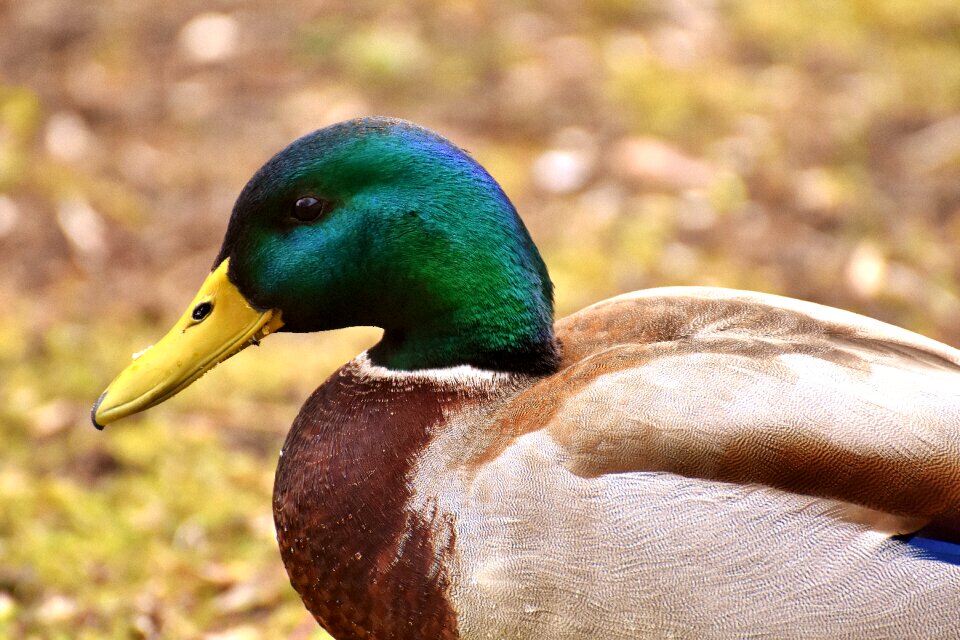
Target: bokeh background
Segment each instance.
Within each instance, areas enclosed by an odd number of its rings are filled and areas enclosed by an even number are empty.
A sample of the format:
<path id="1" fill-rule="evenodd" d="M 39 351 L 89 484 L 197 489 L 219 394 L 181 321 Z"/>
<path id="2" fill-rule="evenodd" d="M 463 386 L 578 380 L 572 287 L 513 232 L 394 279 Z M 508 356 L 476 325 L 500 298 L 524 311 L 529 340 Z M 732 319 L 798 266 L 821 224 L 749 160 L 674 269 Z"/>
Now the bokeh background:
<path id="1" fill-rule="evenodd" d="M 178 316 L 211 266 L 235 195 L 261 163 L 295 137 L 338 120 L 375 113 L 408 118 L 434 128 L 470 151 L 503 183 L 541 247 L 556 284 L 559 314 L 616 293 L 657 285 L 708 284 L 775 292 L 860 311 L 960 346 L 960 4 L 955 0 L 545 0 L 521 2 L 304 0 L 276 3 L 181 0 L 9 0 L 0 4 L 0 611 L 0 638 L 322 638 L 287 582 L 275 546 L 270 497 L 277 452 L 300 403 L 330 371 L 377 338 L 375 329 L 270 338 L 260 350 L 249 349 L 165 405 L 97 433 L 88 423 L 88 407 L 133 353 L 156 339 Z"/>

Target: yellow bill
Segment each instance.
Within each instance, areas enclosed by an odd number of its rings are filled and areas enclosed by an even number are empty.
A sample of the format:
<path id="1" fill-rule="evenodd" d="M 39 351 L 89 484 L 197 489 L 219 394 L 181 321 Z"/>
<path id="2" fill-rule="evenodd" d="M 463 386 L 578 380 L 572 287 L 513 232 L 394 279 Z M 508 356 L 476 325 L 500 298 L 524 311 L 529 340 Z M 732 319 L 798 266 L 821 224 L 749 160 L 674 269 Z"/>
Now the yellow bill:
<path id="1" fill-rule="evenodd" d="M 175 325 L 158 343 L 135 355 L 132 363 L 117 376 L 93 407 L 91 415 L 94 424 L 99 430 L 109 423 L 159 404 L 178 393 L 216 365 L 283 326 L 279 310 L 256 310 L 227 278 L 228 259 L 222 262 L 207 278 L 191 304 Z"/>

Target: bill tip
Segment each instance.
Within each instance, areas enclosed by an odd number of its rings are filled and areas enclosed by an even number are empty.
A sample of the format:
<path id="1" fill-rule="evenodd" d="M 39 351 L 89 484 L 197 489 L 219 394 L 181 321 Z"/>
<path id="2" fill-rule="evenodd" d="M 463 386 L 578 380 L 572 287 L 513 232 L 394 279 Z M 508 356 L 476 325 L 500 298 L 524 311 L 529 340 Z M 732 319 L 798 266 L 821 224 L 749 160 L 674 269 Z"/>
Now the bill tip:
<path id="1" fill-rule="evenodd" d="M 105 425 L 98 422 L 97 419 L 97 411 L 102 403 L 107 394 L 105 391 L 99 398 L 96 402 L 91 409 L 90 415 L 92 424 L 96 429 L 101 431 L 104 429 Z"/>

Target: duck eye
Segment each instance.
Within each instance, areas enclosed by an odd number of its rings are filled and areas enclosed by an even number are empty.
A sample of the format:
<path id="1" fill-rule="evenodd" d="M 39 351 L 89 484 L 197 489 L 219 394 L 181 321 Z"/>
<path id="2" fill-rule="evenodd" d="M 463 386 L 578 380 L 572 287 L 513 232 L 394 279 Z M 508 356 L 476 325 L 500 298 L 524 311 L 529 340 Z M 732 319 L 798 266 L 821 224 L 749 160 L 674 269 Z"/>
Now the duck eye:
<path id="1" fill-rule="evenodd" d="M 193 310 L 191 316 L 194 321 L 199 322 L 206 318 L 212 310 L 213 306 L 211 302 L 207 301 L 199 303 Z"/>
<path id="2" fill-rule="evenodd" d="M 329 209 L 329 201 L 320 199 L 312 196 L 305 196 L 296 200 L 292 208 L 291 217 L 302 222 L 309 222 L 317 219 Z"/>

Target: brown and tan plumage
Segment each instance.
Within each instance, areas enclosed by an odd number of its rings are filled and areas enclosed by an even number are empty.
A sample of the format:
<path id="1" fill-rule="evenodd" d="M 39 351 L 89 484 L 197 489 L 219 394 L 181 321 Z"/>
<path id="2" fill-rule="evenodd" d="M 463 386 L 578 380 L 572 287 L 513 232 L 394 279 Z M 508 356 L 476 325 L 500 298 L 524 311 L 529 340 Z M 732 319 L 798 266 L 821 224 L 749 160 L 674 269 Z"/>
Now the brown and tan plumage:
<path id="1" fill-rule="evenodd" d="M 210 368 L 220 356 L 185 367 L 175 358 L 192 349 L 226 356 L 278 329 L 313 330 L 369 321 L 385 327 L 384 341 L 335 372 L 305 403 L 283 446 L 276 477 L 274 511 L 281 554 L 293 585 L 319 623 L 339 639 L 834 638 L 959 638 L 960 565 L 928 538 L 957 542 L 960 488 L 960 352 L 904 330 L 847 312 L 776 296 L 714 288 L 659 288 L 607 300 L 552 324 L 549 282 L 536 250 L 502 192 L 482 169 L 441 138 L 407 123 L 382 119 L 339 125 L 295 143 L 266 165 L 240 196 L 217 268 L 174 331 L 112 384 L 93 410 L 99 426 L 161 401 Z M 296 222 L 272 223 L 293 202 Z M 366 279 L 366 291 L 358 290 L 351 273 Z"/>
<path id="2" fill-rule="evenodd" d="M 912 532 L 957 510 L 960 475 L 957 434 L 960 417 L 960 353 L 918 336 L 856 315 L 777 297 L 720 289 L 659 289 L 606 301 L 560 321 L 556 328 L 564 353 L 558 373 L 540 379 L 471 372 L 390 373 L 361 357 L 340 370 L 306 403 L 288 438 L 278 471 L 275 503 L 281 548 L 287 567 L 310 567 L 312 571 L 290 576 L 317 618 L 338 637 L 619 638 L 648 637 L 949 637 L 957 633 L 956 604 L 960 604 L 960 567 L 924 558 L 889 534 Z M 404 625 L 413 618 L 424 635 L 411 634 Z M 375 609 L 382 602 L 392 603 L 388 614 Z"/>

